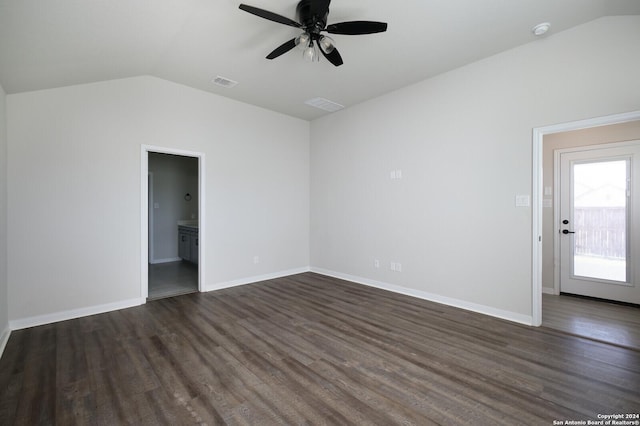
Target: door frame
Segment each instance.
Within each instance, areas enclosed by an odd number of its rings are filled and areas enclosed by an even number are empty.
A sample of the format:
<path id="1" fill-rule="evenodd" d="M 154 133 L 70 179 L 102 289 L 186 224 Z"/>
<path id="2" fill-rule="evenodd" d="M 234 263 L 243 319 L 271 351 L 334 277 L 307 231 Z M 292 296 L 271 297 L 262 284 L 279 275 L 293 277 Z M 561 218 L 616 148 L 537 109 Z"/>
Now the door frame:
<path id="1" fill-rule="evenodd" d="M 147 204 L 148 208 L 148 225 L 147 223 L 148 233 L 147 243 L 148 249 L 148 260 L 152 261 L 155 259 L 154 250 L 154 233 L 151 231 L 154 227 L 154 213 L 152 205 L 154 198 L 154 193 L 153 189 L 154 185 L 154 179 L 153 172 L 148 172 L 148 200 Z"/>
<path id="2" fill-rule="evenodd" d="M 158 153 L 176 155 L 198 158 L 198 197 L 199 201 L 198 212 L 199 227 L 198 280 L 198 291 L 204 291 L 205 275 L 205 264 L 206 258 L 205 254 L 206 238 L 204 238 L 206 226 L 205 219 L 205 193 L 205 154 L 201 152 L 190 151 L 142 144 L 141 147 L 141 165 L 140 169 L 141 183 L 141 195 L 140 199 L 141 215 L 141 240 L 140 297 L 145 304 L 148 296 L 148 290 L 149 232 L 148 228 L 149 224 L 149 196 L 148 161 L 149 153 Z"/>
<path id="3" fill-rule="evenodd" d="M 640 120 L 640 111 L 634 111 L 625 113 L 611 115 L 533 128 L 532 141 L 532 232 L 531 240 L 532 246 L 532 325 L 539 327 L 542 323 L 542 228 L 543 196 L 543 141 L 545 135 L 621 123 Z"/>

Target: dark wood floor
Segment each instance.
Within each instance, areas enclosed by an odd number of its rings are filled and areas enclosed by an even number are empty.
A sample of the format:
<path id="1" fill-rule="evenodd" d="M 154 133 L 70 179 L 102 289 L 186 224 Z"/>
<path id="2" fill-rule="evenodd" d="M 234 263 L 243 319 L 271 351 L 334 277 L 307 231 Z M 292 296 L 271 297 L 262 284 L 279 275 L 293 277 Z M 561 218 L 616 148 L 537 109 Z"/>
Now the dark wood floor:
<path id="1" fill-rule="evenodd" d="M 591 339 L 638 350 L 640 351 L 640 307 L 624 305 L 606 301 L 583 298 L 567 295 L 557 295 L 543 294 L 543 317 L 542 326 Z"/>
<path id="2" fill-rule="evenodd" d="M 0 362 L 0 425 L 74 424 L 199 425 L 340 424 L 551 425 L 553 420 L 589 420 L 601 413 L 640 413 L 640 352 L 541 328 L 532 328 L 445 306 L 309 273 L 208 293 L 198 293 L 150 302 L 139 307 L 13 332 Z"/>

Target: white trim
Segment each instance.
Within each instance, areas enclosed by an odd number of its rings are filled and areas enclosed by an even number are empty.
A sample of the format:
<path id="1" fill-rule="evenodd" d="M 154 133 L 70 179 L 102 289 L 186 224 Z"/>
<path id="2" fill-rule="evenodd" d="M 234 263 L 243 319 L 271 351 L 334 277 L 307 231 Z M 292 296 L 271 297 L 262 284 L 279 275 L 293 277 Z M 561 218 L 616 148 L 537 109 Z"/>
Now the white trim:
<path id="1" fill-rule="evenodd" d="M 542 240 L 542 209 L 543 197 L 542 193 L 543 141 L 545 135 L 563 132 L 640 120 L 640 111 L 623 113 L 546 126 L 533 129 L 532 142 L 533 146 L 532 165 L 532 283 L 532 325 L 540 326 L 542 322 Z"/>
<path id="2" fill-rule="evenodd" d="M 193 157 L 198 158 L 198 186 L 199 196 L 198 217 L 199 223 L 198 286 L 199 291 L 204 291 L 205 273 L 206 220 L 205 209 L 206 201 L 205 196 L 206 192 L 205 187 L 206 176 L 205 169 L 205 153 L 184 150 L 141 144 L 141 237 L 140 297 L 145 301 L 148 296 L 148 265 L 149 261 L 148 232 L 149 199 L 148 192 L 148 153 L 151 152 Z"/>
<path id="3" fill-rule="evenodd" d="M 532 318 L 531 325 L 536 327 L 542 325 L 542 228 L 543 206 L 543 176 L 542 172 L 543 160 L 543 146 L 542 142 L 544 133 L 541 129 L 533 129 L 532 180 L 532 259 L 531 263 L 532 273 Z M 536 143 L 539 139 L 540 143 Z"/>
<path id="4" fill-rule="evenodd" d="M 0 336 L 0 360 L 2 356 L 2 355 L 10 337 L 11 331 L 11 329 L 9 325 L 7 325 Z"/>
<path id="5" fill-rule="evenodd" d="M 206 287 L 205 291 L 212 291 L 254 283 L 294 275 L 312 271 L 310 267 L 303 267 L 271 273 L 255 276 L 243 278 L 235 280 L 218 283 Z"/>
<path id="6" fill-rule="evenodd" d="M 312 267 L 311 272 L 345 280 L 356 283 L 418 298 L 487 315 L 526 325 L 532 325 L 532 317 L 509 311 L 497 309 L 489 306 L 473 303 L 466 301 L 417 290 L 378 281 L 337 272 L 321 268 Z"/>
<path id="7" fill-rule="evenodd" d="M 141 298 L 136 298 L 122 301 L 64 311 L 43 315 L 19 319 L 10 321 L 9 325 L 11 330 L 17 330 L 37 326 L 73 319 L 108 312 L 124 309 L 141 305 L 145 303 L 145 299 Z"/>
<path id="8" fill-rule="evenodd" d="M 154 242 L 154 233 L 151 231 L 154 229 L 155 213 L 153 208 L 154 198 L 154 176 L 153 172 L 148 172 L 148 180 L 147 184 L 148 198 L 147 206 L 148 210 L 148 234 L 147 232 L 148 240 L 147 244 L 148 248 L 148 253 L 149 263 L 155 263 Z"/>
<path id="9" fill-rule="evenodd" d="M 140 288 L 140 297 L 145 300 L 148 296 L 148 269 L 149 253 L 148 238 L 149 228 L 148 213 L 149 215 L 148 187 L 149 183 L 148 178 L 148 157 L 149 147 L 145 145 L 141 145 L 141 194 L 140 198 L 141 204 L 141 265 Z"/>
<path id="10" fill-rule="evenodd" d="M 198 245 L 199 249 L 198 256 L 198 288 L 200 292 L 204 291 L 205 285 L 205 268 L 206 258 L 205 254 L 206 238 L 206 216 L 205 212 L 206 200 L 205 193 L 206 195 L 205 153 L 199 153 L 198 160 L 198 185 L 199 207 L 198 218 L 199 224 Z"/>
<path id="11" fill-rule="evenodd" d="M 158 264 L 174 262 L 175 262 L 183 260 L 179 257 L 177 257 L 175 258 L 158 259 L 150 260 L 149 261 L 148 263 L 153 264 Z"/>
<path id="12" fill-rule="evenodd" d="M 560 289 L 559 285 L 560 281 L 560 241 L 558 237 L 555 233 L 559 232 L 561 187 L 560 180 L 560 176 L 561 172 L 560 167 L 560 153 L 555 149 L 553 163 L 554 171 L 553 192 L 553 218 L 554 222 L 553 229 L 554 234 L 553 249 L 554 251 L 553 256 L 554 278 L 554 294 L 560 294 Z"/>
<path id="13" fill-rule="evenodd" d="M 544 294 L 557 295 L 559 294 L 554 288 L 546 287 L 543 286 L 542 289 L 542 293 Z"/>

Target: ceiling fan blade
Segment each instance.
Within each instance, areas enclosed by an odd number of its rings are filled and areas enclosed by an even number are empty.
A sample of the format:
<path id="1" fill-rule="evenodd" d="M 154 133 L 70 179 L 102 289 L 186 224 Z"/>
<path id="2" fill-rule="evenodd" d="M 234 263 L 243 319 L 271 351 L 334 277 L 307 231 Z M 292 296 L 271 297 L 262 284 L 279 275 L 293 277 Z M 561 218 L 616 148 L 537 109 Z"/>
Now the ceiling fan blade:
<path id="1" fill-rule="evenodd" d="M 274 59 L 291 50 L 295 47 L 296 47 L 295 38 L 294 38 L 279 46 L 266 57 L 268 59 Z"/>
<path id="2" fill-rule="evenodd" d="M 285 17 L 269 11 L 255 7 L 244 4 L 240 4 L 239 7 L 242 10 L 268 20 L 278 23 L 298 28 L 300 28 L 302 25 L 295 21 Z"/>
<path id="3" fill-rule="evenodd" d="M 387 31 L 387 23 L 371 21 L 349 21 L 329 25 L 326 27 L 326 31 L 333 34 L 353 35 L 370 34 Z"/>
<path id="4" fill-rule="evenodd" d="M 334 48 L 331 52 L 332 53 L 325 53 L 323 49 L 321 48 L 319 49 L 326 59 L 330 62 L 335 66 L 339 66 L 343 64 L 343 62 L 342 58 L 337 49 Z"/>

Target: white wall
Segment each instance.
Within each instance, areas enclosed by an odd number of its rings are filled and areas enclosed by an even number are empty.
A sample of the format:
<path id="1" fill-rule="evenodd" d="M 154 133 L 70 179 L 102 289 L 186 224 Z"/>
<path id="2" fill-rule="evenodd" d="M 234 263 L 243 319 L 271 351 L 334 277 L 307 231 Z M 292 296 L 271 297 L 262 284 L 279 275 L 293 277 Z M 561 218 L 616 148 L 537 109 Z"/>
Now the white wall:
<path id="1" fill-rule="evenodd" d="M 6 121 L 6 94 L 0 85 L 0 355 L 1 355 L 9 333 L 8 292 L 7 251 L 7 152 Z"/>
<path id="2" fill-rule="evenodd" d="M 549 37 L 425 81 L 310 123 L 153 78 L 141 77 L 6 96 L 8 145 L 7 192 L 7 218 L 8 270 L 9 319 L 15 321 L 140 298 L 140 144 L 206 153 L 207 159 L 206 214 L 206 288 L 216 288 L 259 276 L 306 267 L 310 263 L 319 269 L 477 307 L 518 320 L 531 317 L 531 209 L 514 207 L 515 194 L 531 194 L 531 130 L 535 127 L 640 109 L 639 55 L 640 17 L 615 17 L 602 19 Z M 390 272 L 389 262 L 402 262 L 403 272 Z M 389 171 L 401 169 L 403 179 L 389 180 Z M 309 221 L 309 187 L 311 191 L 311 225 Z M 373 259 L 381 260 L 381 269 L 374 268 Z M 253 265 L 253 256 L 260 256 L 261 262 Z"/>
<path id="3" fill-rule="evenodd" d="M 206 203 L 206 233 L 206 288 L 215 288 L 249 277 L 306 267 L 309 263 L 309 123 L 293 118 L 151 77 L 138 77 L 119 80 L 11 95 L 7 95 L 8 154 L 11 159 L 8 166 L 9 292 L 11 299 L 9 314 L 12 324 L 25 325 L 36 319 L 50 320 L 53 313 L 139 300 L 141 284 L 141 202 L 140 185 L 142 144 L 205 153 L 207 162 Z M 255 266 L 252 258 L 259 255 L 262 261 Z"/>
<path id="4" fill-rule="evenodd" d="M 531 208 L 515 207 L 514 198 L 517 194 L 532 194 L 532 129 L 546 125 L 640 109 L 640 54 L 640 16 L 604 18 L 542 39 L 314 121 L 311 128 L 311 265 L 317 269 L 408 290 L 414 293 L 450 301 L 528 323 L 532 314 L 531 234 L 532 221 Z M 390 171 L 402 169 L 402 179 L 390 180 Z M 402 263 L 402 272 L 389 271 L 390 262 Z M 374 268 L 374 258 L 382 261 L 379 269 Z"/>
<path id="5" fill-rule="evenodd" d="M 176 260 L 178 256 L 178 220 L 197 220 L 198 210 L 198 158 L 156 153 L 149 153 L 148 168 L 149 172 L 153 174 L 153 203 L 158 205 L 151 210 L 153 217 L 153 255 L 149 252 L 149 259 L 151 263 L 169 260 Z M 188 200 L 184 199 L 187 193 L 192 197 Z"/>

